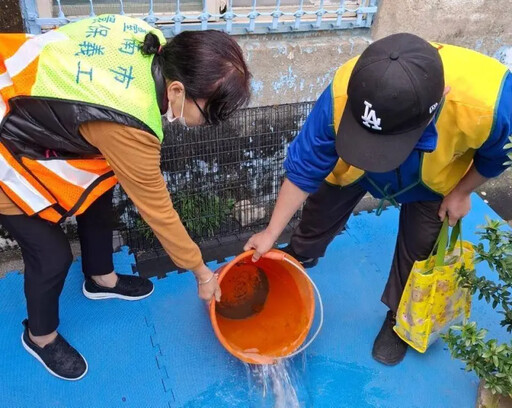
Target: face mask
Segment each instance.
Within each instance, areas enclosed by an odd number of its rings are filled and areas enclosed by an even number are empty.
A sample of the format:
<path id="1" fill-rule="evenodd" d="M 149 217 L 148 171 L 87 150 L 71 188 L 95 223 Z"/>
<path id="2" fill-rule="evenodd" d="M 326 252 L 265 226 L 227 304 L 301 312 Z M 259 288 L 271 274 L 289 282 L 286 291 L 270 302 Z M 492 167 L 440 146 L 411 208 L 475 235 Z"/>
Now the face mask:
<path id="1" fill-rule="evenodd" d="M 180 117 L 174 117 L 174 115 L 172 109 L 171 104 L 169 101 L 168 109 L 166 113 L 166 116 L 167 120 L 171 123 L 177 120 L 178 120 L 178 124 L 179 123 L 185 127 L 187 127 L 186 121 L 183 115 L 184 111 L 185 95 L 185 91 L 183 94 L 183 99 L 182 104 L 181 113 Z"/>

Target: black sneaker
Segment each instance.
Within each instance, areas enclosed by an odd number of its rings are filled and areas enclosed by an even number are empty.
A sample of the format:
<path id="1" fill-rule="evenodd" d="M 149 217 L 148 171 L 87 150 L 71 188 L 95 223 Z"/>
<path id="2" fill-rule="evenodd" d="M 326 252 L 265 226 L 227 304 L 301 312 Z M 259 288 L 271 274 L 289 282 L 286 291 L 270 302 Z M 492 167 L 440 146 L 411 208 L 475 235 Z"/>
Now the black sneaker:
<path id="1" fill-rule="evenodd" d="M 375 360 L 383 364 L 391 366 L 395 365 L 402 361 L 407 351 L 408 345 L 394 332 L 393 328 L 396 322 L 395 317 L 392 311 L 388 311 L 386 318 L 379 333 L 376 338 L 373 346 L 372 355 Z"/>
<path id="2" fill-rule="evenodd" d="M 26 351 L 34 357 L 53 375 L 64 380 L 74 381 L 79 380 L 85 376 L 88 370 L 88 366 L 84 357 L 75 349 L 58 333 L 54 341 L 41 348 L 30 339 L 28 331 L 28 321 L 24 319 L 23 323 L 25 329 L 21 337 L 22 344 Z"/>
<path id="3" fill-rule="evenodd" d="M 86 276 L 83 286 L 83 294 L 88 298 L 93 300 L 108 299 L 112 299 L 114 298 L 133 301 L 136 300 L 140 300 L 149 296 L 153 292 L 154 288 L 152 282 L 148 279 L 137 276 L 122 275 L 118 275 L 118 280 L 115 287 L 111 288 L 100 286 L 92 279 Z"/>
<path id="4" fill-rule="evenodd" d="M 290 255 L 294 258 L 300 263 L 301 263 L 304 268 L 310 268 L 316 266 L 318 263 L 319 258 L 310 258 L 301 256 L 295 253 L 295 251 L 291 248 L 290 244 L 280 250 Z"/>

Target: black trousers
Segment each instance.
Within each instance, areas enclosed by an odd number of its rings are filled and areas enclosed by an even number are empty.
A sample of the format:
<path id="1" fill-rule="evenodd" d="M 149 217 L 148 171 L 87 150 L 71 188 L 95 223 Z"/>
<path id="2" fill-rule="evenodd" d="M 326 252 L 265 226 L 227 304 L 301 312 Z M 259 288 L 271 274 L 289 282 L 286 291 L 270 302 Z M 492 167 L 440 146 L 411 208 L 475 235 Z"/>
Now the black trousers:
<path id="1" fill-rule="evenodd" d="M 49 334 L 58 328 L 59 320 L 59 299 L 68 270 L 73 260 L 70 245 L 65 234 L 60 226 L 35 217 L 23 215 L 8 216 L 0 214 L 0 223 L 12 236 L 20 246 L 25 266 L 24 275 L 24 288 L 27 305 L 29 327 L 32 334 L 38 336 Z M 87 276 L 108 274 L 113 271 L 112 252 L 112 199 L 113 189 L 98 198 L 82 215 L 77 216 L 78 231 L 81 248 L 83 273 Z"/>
<path id="2" fill-rule="evenodd" d="M 344 227 L 355 207 L 367 192 L 358 184 L 342 188 L 323 183 L 317 192 L 313 194 L 307 199 L 303 212 L 302 219 L 292 235 L 290 242 L 291 247 L 295 253 L 301 256 L 314 258 L 323 256 L 327 247 L 337 234 Z M 431 251 L 442 226 L 438 213 L 441 201 L 421 201 L 401 205 L 399 221 L 399 229 L 392 266 L 386 286 L 381 299 L 392 311 L 396 312 L 406 283 L 413 264 L 417 260 L 422 260 L 427 258 Z"/>

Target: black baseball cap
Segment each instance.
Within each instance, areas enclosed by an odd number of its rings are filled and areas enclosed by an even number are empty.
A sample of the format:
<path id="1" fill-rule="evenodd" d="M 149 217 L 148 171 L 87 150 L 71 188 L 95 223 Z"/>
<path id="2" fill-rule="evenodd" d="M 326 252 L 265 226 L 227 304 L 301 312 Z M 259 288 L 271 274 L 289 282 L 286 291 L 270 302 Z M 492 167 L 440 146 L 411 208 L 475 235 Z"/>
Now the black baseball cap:
<path id="1" fill-rule="evenodd" d="M 414 148 L 425 129 L 434 116 L 443 96 L 444 90 L 444 71 L 438 49 L 419 37 L 405 32 L 386 37 L 373 43 L 362 53 L 353 70 L 349 80 L 347 93 L 348 97 L 336 138 L 336 149 L 339 156 L 349 164 L 361 169 L 372 172 L 387 172 L 399 167 L 407 158 Z"/>

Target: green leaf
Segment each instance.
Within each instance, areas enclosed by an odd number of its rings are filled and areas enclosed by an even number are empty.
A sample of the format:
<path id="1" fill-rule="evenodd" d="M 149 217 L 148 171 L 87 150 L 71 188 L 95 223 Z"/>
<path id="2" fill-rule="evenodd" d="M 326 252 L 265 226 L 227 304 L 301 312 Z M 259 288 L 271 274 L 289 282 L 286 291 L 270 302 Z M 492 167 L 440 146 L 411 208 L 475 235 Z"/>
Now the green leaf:
<path id="1" fill-rule="evenodd" d="M 501 325 L 505 327 L 508 332 L 512 332 L 512 300 L 510 296 L 512 285 L 512 232 L 499 221 L 486 217 L 486 225 L 480 226 L 478 232 L 479 242 L 473 245 L 475 252 L 475 265 L 481 262 L 487 263 L 491 269 L 496 271 L 499 278 L 495 281 L 488 279 L 484 276 L 477 276 L 478 269 L 468 270 L 463 266 L 457 270 L 459 285 L 466 288 L 479 299 L 485 299 L 496 311 L 504 316 Z M 484 344 L 484 340 L 487 335 L 487 330 L 478 328 L 476 321 L 464 325 L 452 326 L 446 335 L 442 336 L 448 347 L 452 356 L 464 362 L 466 371 L 473 371 L 481 378 L 487 382 L 486 386 L 495 394 L 512 394 L 512 344 L 498 344 L 497 339 L 491 339 Z"/>
<path id="2" fill-rule="evenodd" d="M 506 349 L 508 347 L 504 344 L 500 345 L 499 348 L 498 346 L 496 350 L 499 354 L 500 353 Z"/>

